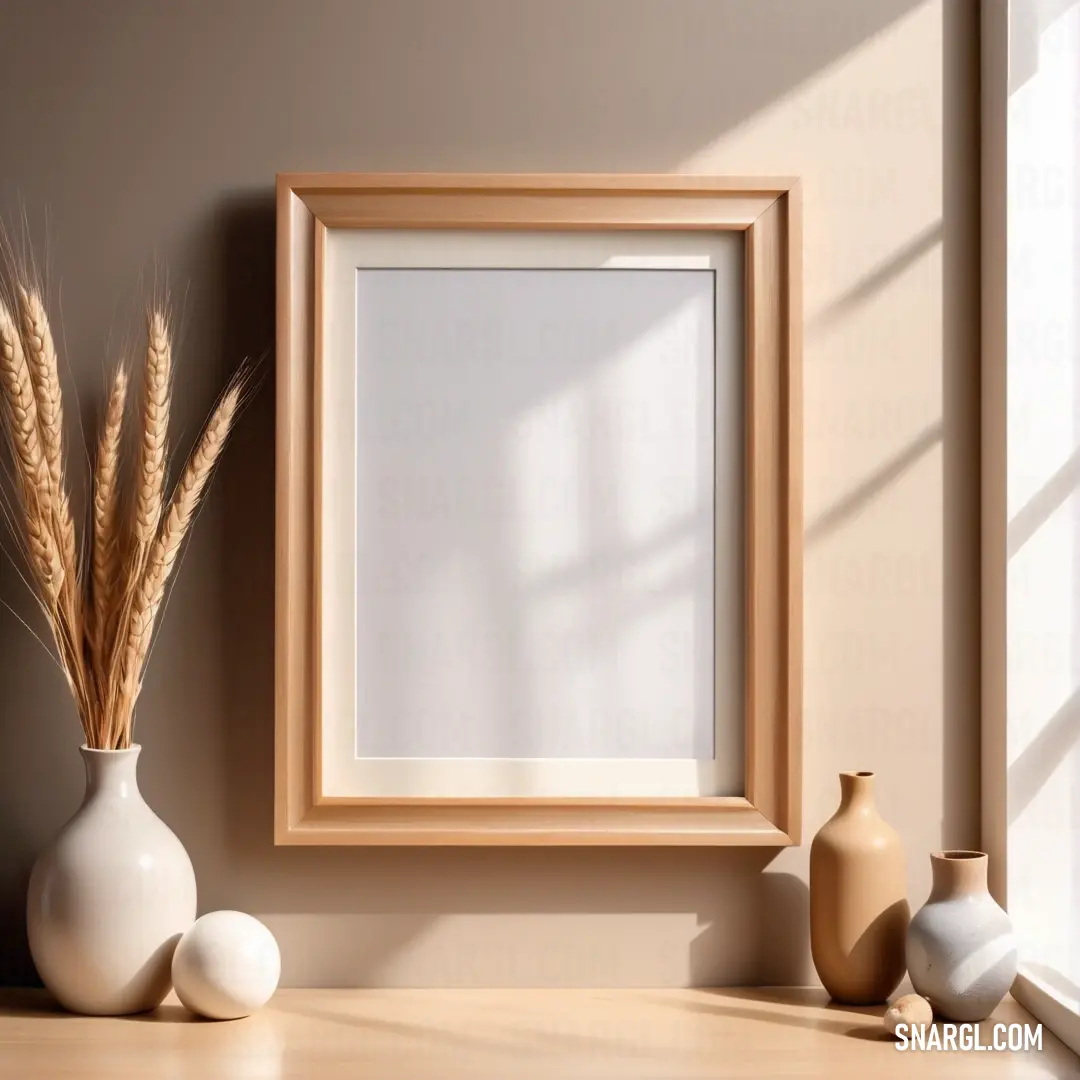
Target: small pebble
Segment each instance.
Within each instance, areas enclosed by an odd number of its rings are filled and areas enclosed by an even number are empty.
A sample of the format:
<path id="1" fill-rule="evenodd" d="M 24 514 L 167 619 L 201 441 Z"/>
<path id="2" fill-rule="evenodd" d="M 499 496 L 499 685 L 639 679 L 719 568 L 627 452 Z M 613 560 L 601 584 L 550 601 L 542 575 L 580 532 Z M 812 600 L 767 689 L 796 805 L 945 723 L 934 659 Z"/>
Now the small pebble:
<path id="1" fill-rule="evenodd" d="M 884 1024 L 888 1031 L 896 1035 L 896 1027 L 901 1024 L 907 1025 L 909 1030 L 913 1027 L 924 1027 L 933 1023 L 933 1012 L 930 1003 L 924 998 L 917 994 L 909 994 L 901 997 L 889 1006 L 884 1016 Z"/>

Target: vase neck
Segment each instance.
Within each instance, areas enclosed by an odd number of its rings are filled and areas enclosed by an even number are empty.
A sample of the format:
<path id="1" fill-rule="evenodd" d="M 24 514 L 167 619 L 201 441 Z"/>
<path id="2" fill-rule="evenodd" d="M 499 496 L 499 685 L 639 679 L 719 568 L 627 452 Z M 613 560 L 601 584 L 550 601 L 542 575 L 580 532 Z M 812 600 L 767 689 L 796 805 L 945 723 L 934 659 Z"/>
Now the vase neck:
<path id="1" fill-rule="evenodd" d="M 931 853 L 932 875 L 931 900 L 948 899 L 987 893 L 988 856 L 983 852 L 954 850 Z"/>
<path id="2" fill-rule="evenodd" d="M 841 800 L 839 810 L 844 812 L 869 814 L 876 813 L 876 806 L 874 801 L 873 780 L 875 775 L 871 772 L 840 772 Z"/>
<path id="3" fill-rule="evenodd" d="M 141 799 L 137 781 L 137 762 L 141 747 L 134 745 L 128 749 L 118 750 L 95 750 L 84 746 L 80 748 L 86 773 L 86 798 Z"/>

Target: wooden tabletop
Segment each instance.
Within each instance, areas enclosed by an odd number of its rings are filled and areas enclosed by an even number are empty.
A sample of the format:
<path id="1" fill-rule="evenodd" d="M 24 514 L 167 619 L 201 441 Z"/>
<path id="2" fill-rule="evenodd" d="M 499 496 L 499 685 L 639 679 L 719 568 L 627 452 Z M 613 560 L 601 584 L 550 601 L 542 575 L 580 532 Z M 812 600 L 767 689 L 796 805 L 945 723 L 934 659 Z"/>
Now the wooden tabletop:
<path id="1" fill-rule="evenodd" d="M 41 991 L 0 991 L 0 1076 L 30 1080 L 121 1080 L 125 1078 L 176 1080 L 333 1080 L 512 1077 L 672 1080 L 723 1077 L 822 1077 L 828 1080 L 1004 1078 L 1080 1077 L 1079 1060 L 1044 1029 L 1042 1052 L 899 1052 L 880 1024 L 881 1009 L 856 1009 L 828 1004 L 822 990 L 726 990 L 280 991 L 266 1008 L 250 1018 L 228 1022 L 197 1021 L 171 998 L 156 1012 L 119 1020 L 77 1017 L 59 1012 Z M 1034 1022 L 1008 999 L 983 1026 L 982 1042 L 991 1043 L 993 1022 Z"/>

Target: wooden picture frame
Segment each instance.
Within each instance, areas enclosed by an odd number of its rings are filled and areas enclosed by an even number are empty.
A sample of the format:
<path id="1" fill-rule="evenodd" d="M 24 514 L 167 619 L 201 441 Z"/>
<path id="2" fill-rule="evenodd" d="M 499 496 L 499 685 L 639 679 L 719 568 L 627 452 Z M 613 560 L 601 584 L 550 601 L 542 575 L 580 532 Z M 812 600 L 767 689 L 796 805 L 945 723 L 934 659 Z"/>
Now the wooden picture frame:
<path id="1" fill-rule="evenodd" d="M 277 434 L 275 842 L 279 844 L 436 845 L 798 845 L 801 834 L 802 501 L 801 470 L 801 201 L 797 180 L 627 175 L 504 175 L 282 174 L 277 179 Z M 737 232 L 744 243 L 745 571 L 744 795 L 689 798 L 330 798 L 321 790 L 320 485 L 318 448 L 324 264 L 328 229 L 432 230 Z"/>

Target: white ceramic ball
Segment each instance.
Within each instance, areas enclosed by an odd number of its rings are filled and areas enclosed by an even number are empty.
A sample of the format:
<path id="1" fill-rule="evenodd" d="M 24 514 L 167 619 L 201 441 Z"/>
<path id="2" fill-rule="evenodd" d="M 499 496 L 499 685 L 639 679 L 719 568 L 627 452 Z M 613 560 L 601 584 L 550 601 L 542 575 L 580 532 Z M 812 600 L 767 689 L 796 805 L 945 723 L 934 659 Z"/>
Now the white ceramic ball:
<path id="1" fill-rule="evenodd" d="M 173 985 L 182 1004 L 191 1011 L 211 1019 L 235 1019 L 249 1015 L 267 1002 L 276 989 L 280 976 L 280 952 L 274 937 L 264 924 L 252 916 L 236 911 L 225 910 L 208 913 L 199 918 L 182 937 L 175 950 L 172 963 Z"/>

